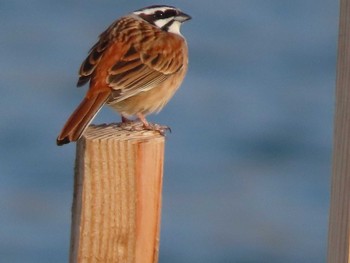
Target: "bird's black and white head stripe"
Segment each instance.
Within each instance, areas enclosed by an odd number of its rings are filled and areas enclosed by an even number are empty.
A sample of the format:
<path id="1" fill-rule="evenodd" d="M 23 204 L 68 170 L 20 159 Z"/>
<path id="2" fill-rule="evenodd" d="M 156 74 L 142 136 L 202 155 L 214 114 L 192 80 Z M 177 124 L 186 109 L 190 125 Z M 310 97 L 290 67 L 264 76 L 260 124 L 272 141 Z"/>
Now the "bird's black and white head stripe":
<path id="1" fill-rule="evenodd" d="M 182 23 L 192 18 L 178 9 L 172 6 L 160 5 L 154 5 L 132 12 L 141 18 L 165 31 L 181 35 L 180 31 L 180 27 Z"/>

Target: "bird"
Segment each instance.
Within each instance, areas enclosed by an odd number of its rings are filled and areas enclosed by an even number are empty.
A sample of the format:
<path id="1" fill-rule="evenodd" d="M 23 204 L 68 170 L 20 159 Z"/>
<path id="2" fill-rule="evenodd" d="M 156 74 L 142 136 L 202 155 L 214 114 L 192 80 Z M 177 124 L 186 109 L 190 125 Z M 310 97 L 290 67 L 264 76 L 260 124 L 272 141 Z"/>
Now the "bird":
<path id="1" fill-rule="evenodd" d="M 78 140 L 101 108 L 105 105 L 109 106 L 115 110 L 121 115 L 122 123 L 128 123 L 130 117 L 136 117 L 142 124 L 142 129 L 159 131 L 162 135 L 167 127 L 149 123 L 146 119 L 146 115 L 159 112 L 168 102 L 183 82 L 188 66 L 188 49 L 186 40 L 180 32 L 180 28 L 183 23 L 191 19 L 190 15 L 173 6 L 165 5 L 153 5 L 135 11 L 116 20 L 100 35 L 96 44 L 92 46 L 87 57 L 80 66 L 77 88 L 89 83 L 89 87 L 84 98 L 66 122 L 58 136 L 56 142 L 59 146 Z"/>

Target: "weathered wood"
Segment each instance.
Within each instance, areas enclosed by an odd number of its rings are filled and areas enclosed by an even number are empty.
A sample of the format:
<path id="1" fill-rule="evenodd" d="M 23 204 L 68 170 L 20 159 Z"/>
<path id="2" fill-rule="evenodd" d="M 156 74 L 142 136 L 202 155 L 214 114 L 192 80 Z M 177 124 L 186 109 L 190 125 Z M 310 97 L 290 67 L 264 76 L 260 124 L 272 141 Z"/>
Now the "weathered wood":
<path id="1" fill-rule="evenodd" d="M 92 263 L 96 262 L 109 263 L 158 263 L 158 256 L 160 221 L 164 147 L 164 137 L 155 132 L 147 131 L 136 131 L 130 132 L 120 129 L 115 125 L 89 126 L 77 145 L 75 181 L 72 216 L 70 263 Z"/>
<path id="2" fill-rule="evenodd" d="M 350 0 L 340 0 L 340 22 L 339 29 L 338 52 L 337 72 L 336 93 L 335 127 L 334 134 L 333 163 L 330 212 L 329 223 L 328 250 L 328 263 L 346 263 L 350 262 L 349 250 L 350 226 L 350 134 Z"/>

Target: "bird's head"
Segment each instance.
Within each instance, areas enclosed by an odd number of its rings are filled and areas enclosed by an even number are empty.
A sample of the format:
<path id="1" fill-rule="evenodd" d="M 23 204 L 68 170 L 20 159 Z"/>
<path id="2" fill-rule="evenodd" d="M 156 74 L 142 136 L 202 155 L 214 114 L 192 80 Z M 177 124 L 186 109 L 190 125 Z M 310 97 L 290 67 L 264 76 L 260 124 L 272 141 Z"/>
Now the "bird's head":
<path id="1" fill-rule="evenodd" d="M 147 7 L 134 11 L 133 13 L 149 23 L 165 31 L 181 35 L 180 31 L 180 27 L 182 23 L 186 21 L 191 19 L 191 16 L 184 13 L 180 10 L 172 6 L 160 5 L 155 5 Z"/>

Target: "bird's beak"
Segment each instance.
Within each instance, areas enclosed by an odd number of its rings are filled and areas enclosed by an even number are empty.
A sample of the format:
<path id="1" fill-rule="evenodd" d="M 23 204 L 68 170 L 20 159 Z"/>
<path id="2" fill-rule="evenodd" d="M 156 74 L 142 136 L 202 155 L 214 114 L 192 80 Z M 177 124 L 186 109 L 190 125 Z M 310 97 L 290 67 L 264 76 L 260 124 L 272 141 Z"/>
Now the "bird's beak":
<path id="1" fill-rule="evenodd" d="M 177 21 L 181 22 L 181 23 L 189 20 L 193 18 L 189 15 L 185 13 L 181 12 L 179 12 L 175 19 Z"/>

